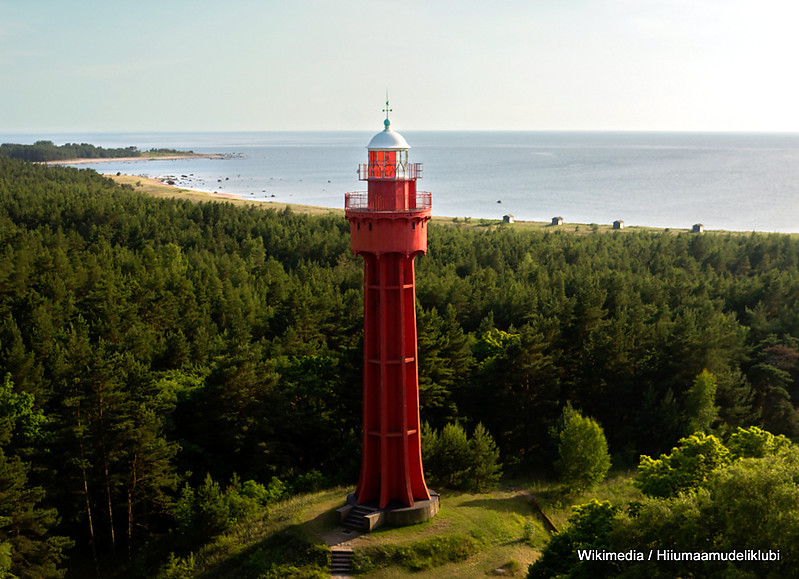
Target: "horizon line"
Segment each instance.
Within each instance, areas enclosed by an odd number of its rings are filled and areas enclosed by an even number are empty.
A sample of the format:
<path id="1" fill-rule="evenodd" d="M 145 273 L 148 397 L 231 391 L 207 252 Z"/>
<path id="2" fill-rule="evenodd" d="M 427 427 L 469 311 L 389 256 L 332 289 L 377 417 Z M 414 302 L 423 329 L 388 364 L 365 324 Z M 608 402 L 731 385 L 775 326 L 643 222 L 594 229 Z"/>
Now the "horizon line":
<path id="1" fill-rule="evenodd" d="M 784 135 L 799 134 L 799 129 L 643 129 L 562 129 L 542 128 L 538 129 L 472 128 L 463 128 L 435 129 L 410 127 L 398 129 L 397 132 L 405 131 L 420 132 L 475 132 L 532 133 L 630 133 L 697 134 L 775 134 Z M 262 133 L 360 133 L 381 132 L 372 128 L 350 129 L 164 129 L 152 130 L 130 129 L 67 129 L 45 130 L 41 129 L 25 130 L 0 130 L 0 135 L 41 135 L 96 134 L 157 134 Z"/>

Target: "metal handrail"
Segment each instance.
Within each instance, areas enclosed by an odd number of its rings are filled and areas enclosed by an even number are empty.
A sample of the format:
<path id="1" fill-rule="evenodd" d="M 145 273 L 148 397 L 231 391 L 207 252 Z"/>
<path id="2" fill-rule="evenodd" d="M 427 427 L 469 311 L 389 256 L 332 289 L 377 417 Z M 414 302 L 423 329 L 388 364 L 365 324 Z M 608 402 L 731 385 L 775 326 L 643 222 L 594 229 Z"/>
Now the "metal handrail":
<path id="1" fill-rule="evenodd" d="M 382 179 L 418 179 L 422 178 L 423 170 L 423 163 L 402 163 L 404 162 L 390 163 L 373 162 L 366 164 L 360 164 L 358 172 L 359 176 L 359 180 L 367 180 L 371 178 Z"/>
<path id="2" fill-rule="evenodd" d="M 372 202 L 369 201 L 368 192 L 362 191 L 357 192 L 350 192 L 345 194 L 345 210 L 350 211 L 392 211 L 396 212 L 409 211 L 421 211 L 431 209 L 432 205 L 432 193 L 424 191 L 417 191 L 415 196 L 411 196 L 408 200 L 409 208 L 397 208 L 396 199 L 380 197 L 372 199 Z"/>

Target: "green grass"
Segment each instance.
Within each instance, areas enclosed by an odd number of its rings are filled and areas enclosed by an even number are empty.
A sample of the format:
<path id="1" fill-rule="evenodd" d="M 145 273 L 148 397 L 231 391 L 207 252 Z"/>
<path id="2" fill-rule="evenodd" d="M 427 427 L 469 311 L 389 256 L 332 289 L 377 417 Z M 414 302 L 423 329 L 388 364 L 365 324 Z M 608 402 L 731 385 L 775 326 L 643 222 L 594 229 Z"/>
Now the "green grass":
<path id="1" fill-rule="evenodd" d="M 481 551 L 481 541 L 472 535 L 455 535 L 435 536 L 411 542 L 406 545 L 377 545 L 360 549 L 354 553 L 353 562 L 353 570 L 360 574 L 367 574 L 376 570 L 392 566 L 396 566 L 410 572 L 415 572 L 435 568 L 448 563 L 458 563 L 466 560 Z"/>
<path id="2" fill-rule="evenodd" d="M 531 493 L 558 529 L 565 527 L 573 505 L 585 503 L 594 498 L 620 504 L 640 498 L 640 492 L 630 484 L 634 472 L 621 472 L 613 475 L 595 490 L 575 495 L 565 493 L 560 484 L 554 481 L 509 480 L 500 489 L 486 493 L 469 493 L 445 490 L 441 492 L 441 507 L 437 516 L 425 522 L 403 527 L 384 527 L 350 540 L 347 545 L 356 551 L 356 559 L 366 572 L 360 576 L 378 579 L 407 577 L 411 572 L 415 578 L 485 577 L 498 568 L 505 569 L 504 576 L 525 577 L 528 565 L 538 557 L 550 536 L 529 500 L 508 487 L 512 485 Z M 329 557 L 327 543 L 334 537 L 341 537 L 335 511 L 352 489 L 336 488 L 293 498 L 276 505 L 262 515 L 241 523 L 188 556 L 174 559 L 172 577 L 235 578 L 262 577 L 306 577 L 325 576 Z"/>
<path id="3" fill-rule="evenodd" d="M 558 530 L 564 527 L 570 515 L 573 506 L 588 503 L 591 499 L 607 500 L 614 504 L 625 504 L 642 498 L 641 492 L 631 484 L 636 470 L 628 471 L 612 471 L 606 480 L 595 489 L 578 493 L 569 493 L 565 491 L 561 484 L 556 481 L 537 480 L 527 485 L 526 490 L 535 497 L 539 505 Z"/>
<path id="4" fill-rule="evenodd" d="M 321 550 L 313 545 L 324 545 L 317 532 L 335 526 L 335 509 L 341 505 L 348 491 L 340 488 L 315 493 L 293 497 L 272 507 L 261 515 L 239 523 L 190 555 L 175 560 L 174 568 L 191 559 L 191 564 L 186 572 L 167 575 L 163 577 L 240 578 L 271 576 L 264 570 L 274 563 L 283 568 L 275 573 L 278 577 L 292 576 L 287 572 L 288 566 L 305 570 L 300 576 L 311 577 L 323 568 L 327 577 L 329 551 L 325 545 Z M 285 554 L 294 557 L 295 561 L 283 561 L 277 560 Z"/>
<path id="5" fill-rule="evenodd" d="M 366 576 L 377 578 L 406 577 L 411 570 L 416 578 L 482 577 L 500 567 L 506 567 L 506 576 L 514 576 L 514 569 L 524 569 L 516 576 L 524 576 L 529 563 L 535 560 L 548 537 L 527 500 L 514 491 L 500 490 L 488 493 L 472 494 L 445 490 L 441 492 L 441 507 L 437 516 L 420 524 L 396 528 L 381 528 L 358 539 L 354 546 L 356 553 L 362 552 L 374 562 L 378 562 Z M 526 529 L 530 540 L 525 540 Z M 436 552 L 430 552 L 433 546 Z"/>

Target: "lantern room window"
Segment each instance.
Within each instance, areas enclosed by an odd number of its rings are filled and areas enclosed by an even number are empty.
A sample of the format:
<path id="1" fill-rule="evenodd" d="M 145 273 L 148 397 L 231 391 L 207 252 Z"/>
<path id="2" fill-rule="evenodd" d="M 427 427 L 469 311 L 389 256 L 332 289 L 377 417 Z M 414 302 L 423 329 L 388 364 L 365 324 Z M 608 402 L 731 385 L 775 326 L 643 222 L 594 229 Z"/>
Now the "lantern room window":
<path id="1" fill-rule="evenodd" d="M 391 150 L 385 151 L 373 150 L 369 152 L 369 163 L 368 178 L 384 178 L 388 179 L 399 178 L 407 178 L 406 172 L 408 152 L 405 150 Z"/>

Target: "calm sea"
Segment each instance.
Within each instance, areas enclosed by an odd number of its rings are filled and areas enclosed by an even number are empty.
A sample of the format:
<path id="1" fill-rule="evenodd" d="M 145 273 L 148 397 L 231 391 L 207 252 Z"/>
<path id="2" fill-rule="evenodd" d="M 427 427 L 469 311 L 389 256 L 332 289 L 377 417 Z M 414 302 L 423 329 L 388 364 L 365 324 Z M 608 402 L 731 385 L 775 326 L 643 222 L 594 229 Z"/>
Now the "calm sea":
<path id="1" fill-rule="evenodd" d="M 629 225 L 683 228 L 701 222 L 706 228 L 750 231 L 799 232 L 799 134 L 544 132 L 436 132 L 400 131 L 411 146 L 410 161 L 424 163 L 424 176 L 418 187 L 433 193 L 433 212 L 437 215 L 497 219 L 508 213 L 521 220 L 549 221 L 553 216 L 562 216 L 566 223 L 609 223 L 619 218 Z M 212 192 L 232 193 L 259 200 L 342 207 L 345 192 L 366 189 L 366 183 L 357 181 L 356 166 L 366 161 L 366 146 L 374 132 L 281 132 L 37 135 L 0 135 L 4 142 L 30 142 L 43 137 L 57 142 L 88 142 L 104 146 L 164 147 L 194 150 L 199 153 L 226 153 L 229 158 L 95 164 L 87 166 L 102 172 L 175 178 L 181 186 Z"/>

